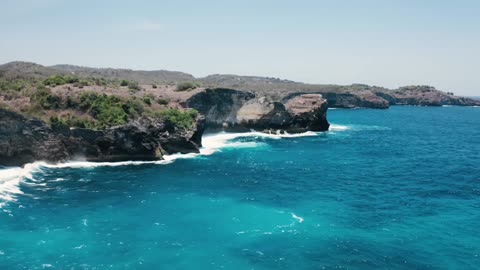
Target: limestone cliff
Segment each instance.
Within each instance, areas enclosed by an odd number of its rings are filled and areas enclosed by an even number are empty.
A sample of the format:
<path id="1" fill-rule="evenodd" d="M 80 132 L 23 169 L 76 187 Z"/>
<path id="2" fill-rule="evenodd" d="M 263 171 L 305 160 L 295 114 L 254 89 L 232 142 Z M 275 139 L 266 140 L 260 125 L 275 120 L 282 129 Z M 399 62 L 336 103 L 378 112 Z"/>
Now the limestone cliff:
<path id="1" fill-rule="evenodd" d="M 247 131 L 251 129 L 262 131 L 267 131 L 276 130 L 290 132 L 321 131 L 328 130 L 329 124 L 326 118 L 327 102 L 320 94 L 301 94 L 291 98 L 280 101 L 277 101 L 268 96 L 259 96 L 248 92 L 222 88 L 208 89 L 193 96 L 186 101 L 186 106 L 197 109 L 206 119 L 206 127 L 212 129 L 221 129 L 229 131 Z"/>

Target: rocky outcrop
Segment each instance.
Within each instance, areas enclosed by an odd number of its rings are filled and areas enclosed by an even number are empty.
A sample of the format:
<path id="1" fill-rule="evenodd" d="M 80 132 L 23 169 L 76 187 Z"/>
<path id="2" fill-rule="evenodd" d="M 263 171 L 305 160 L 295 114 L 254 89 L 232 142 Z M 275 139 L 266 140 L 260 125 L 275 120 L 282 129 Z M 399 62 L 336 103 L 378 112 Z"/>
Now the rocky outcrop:
<path id="1" fill-rule="evenodd" d="M 206 127 L 210 129 L 220 129 L 230 131 L 247 131 L 251 129 L 262 131 L 269 131 L 276 130 L 289 132 L 320 131 L 328 130 L 329 124 L 326 118 L 327 104 L 326 100 L 319 94 L 300 94 L 294 97 L 280 101 L 274 101 L 270 96 L 258 96 L 249 92 L 223 88 L 216 89 L 208 89 L 191 97 L 186 103 L 187 106 L 196 109 L 206 117 Z"/>
<path id="2" fill-rule="evenodd" d="M 389 108 L 390 104 L 384 97 L 371 93 L 359 95 L 360 94 L 344 93 L 340 93 L 329 92 L 321 94 L 328 100 L 329 107 L 336 108 L 354 108 L 359 107 L 380 109 L 384 109 Z"/>
<path id="3" fill-rule="evenodd" d="M 248 131 L 252 129 L 267 132 L 296 132 L 328 130 L 329 124 L 326 118 L 327 102 L 318 94 L 301 94 L 282 101 L 274 101 L 269 97 L 260 97 L 248 92 L 229 89 L 208 89 L 192 96 L 184 105 L 198 110 L 199 114 L 193 127 L 188 129 L 179 128 L 167 120 L 163 121 L 157 118 L 141 117 L 126 124 L 102 130 L 79 128 L 70 128 L 61 124 L 48 125 L 43 121 L 4 109 L 0 109 L 0 165 L 20 165 L 40 160 L 51 162 L 58 162 L 70 160 L 105 161 L 144 160 L 160 160 L 164 154 L 198 152 L 201 145 L 201 137 L 205 128 L 233 131 Z"/>
<path id="4" fill-rule="evenodd" d="M 392 98 L 389 102 L 393 105 L 406 105 L 429 106 L 456 105 L 455 106 L 480 106 L 480 101 L 474 99 L 456 96 L 452 93 L 448 93 L 440 91 L 430 86 L 405 86 L 407 87 L 402 87 L 389 93 Z"/>
<path id="5" fill-rule="evenodd" d="M 237 123 L 236 116 L 238 111 L 246 102 L 255 98 L 255 95 L 249 92 L 240 91 L 229 89 L 217 88 L 219 89 L 208 89 L 193 96 L 185 102 L 185 106 L 196 109 L 205 117 L 206 121 L 205 123 L 207 128 L 219 128 L 233 126 Z"/>
<path id="6" fill-rule="evenodd" d="M 0 165 L 20 165 L 39 160 L 51 162 L 80 159 L 90 161 L 150 160 L 160 160 L 164 154 L 198 152 L 201 145 L 201 135 L 203 131 L 203 118 L 198 118 L 195 126 L 190 129 L 179 129 L 169 122 L 151 118 L 143 117 L 121 126 L 114 127 L 104 130 L 80 129 L 71 129 L 62 125 L 48 126 L 45 122 L 32 118 L 26 117 L 14 112 L 0 109 Z"/>
<path id="7" fill-rule="evenodd" d="M 285 106 L 287 110 L 293 117 L 291 125 L 289 130 L 296 129 L 301 132 L 306 130 L 317 131 L 323 131 L 328 130 L 329 124 L 326 118 L 326 114 L 328 106 L 327 101 L 319 94 L 304 94 L 292 98 L 286 101 Z"/>

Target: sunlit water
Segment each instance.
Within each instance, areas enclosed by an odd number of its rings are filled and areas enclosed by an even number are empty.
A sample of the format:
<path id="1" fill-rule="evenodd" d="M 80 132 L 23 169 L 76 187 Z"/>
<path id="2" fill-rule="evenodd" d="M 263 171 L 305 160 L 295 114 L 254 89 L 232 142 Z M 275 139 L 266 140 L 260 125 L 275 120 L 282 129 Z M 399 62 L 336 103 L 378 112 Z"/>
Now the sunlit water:
<path id="1" fill-rule="evenodd" d="M 319 134 L 309 133 L 302 136 L 279 136 L 250 133 L 240 137 L 236 134 L 219 134 L 207 137 L 201 155 L 174 156 L 163 162 L 135 162 L 94 164 L 82 162 L 56 166 L 39 163 L 0 171 L 0 269 L 427 269 L 478 269 L 480 265 L 480 108 L 443 107 L 394 107 L 387 110 L 329 110 L 329 119 L 334 125 L 331 131 Z"/>

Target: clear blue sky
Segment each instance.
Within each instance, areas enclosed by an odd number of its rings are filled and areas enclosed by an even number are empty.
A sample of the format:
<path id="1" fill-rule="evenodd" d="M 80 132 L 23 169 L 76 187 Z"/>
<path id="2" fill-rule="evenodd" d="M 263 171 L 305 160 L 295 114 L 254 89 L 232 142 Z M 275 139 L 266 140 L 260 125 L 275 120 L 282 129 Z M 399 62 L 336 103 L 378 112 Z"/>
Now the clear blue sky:
<path id="1" fill-rule="evenodd" d="M 286 1 L 278 0 L 205 1 L 181 0 L 170 1 L 72 0 L 0 0 L 0 63 L 16 60 L 30 61 L 48 65 L 64 63 L 97 67 L 118 67 L 149 70 L 158 69 L 178 70 L 201 76 L 217 73 L 270 76 L 312 83 L 329 83 L 342 84 L 361 83 L 391 87 L 414 84 L 429 84 L 443 90 L 465 95 L 480 95 L 480 1 L 472 0 L 438 1 L 420 0 L 379 0 L 337 1 L 307 0 Z"/>

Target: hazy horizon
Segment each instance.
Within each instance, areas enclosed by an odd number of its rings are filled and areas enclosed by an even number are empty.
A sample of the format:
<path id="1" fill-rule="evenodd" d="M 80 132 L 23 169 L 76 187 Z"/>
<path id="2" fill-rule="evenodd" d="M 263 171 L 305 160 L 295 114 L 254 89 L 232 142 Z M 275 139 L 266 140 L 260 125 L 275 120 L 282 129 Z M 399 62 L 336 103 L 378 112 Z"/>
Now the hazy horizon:
<path id="1" fill-rule="evenodd" d="M 213 74 L 227 74 L 274 77 L 307 83 L 347 85 L 357 83 L 394 88 L 406 85 L 432 85 L 443 91 L 451 91 L 459 95 L 480 96 L 480 78 L 477 74 L 480 61 L 480 19 L 477 15 L 480 11 L 480 3 L 466 0 L 453 2 L 447 1 L 355 1 L 336 2 L 318 1 L 244 1 L 240 3 L 209 1 L 200 3 L 193 1 L 145 1 L 133 3 L 124 1 L 87 1 L 77 2 L 57 0 L 8 0 L 0 3 L 0 21 L 3 26 L 0 31 L 4 39 L 0 44 L 0 63 L 15 61 L 34 62 L 43 65 L 67 64 L 103 68 L 123 68 L 139 70 L 168 70 L 179 71 L 202 77 Z"/>

